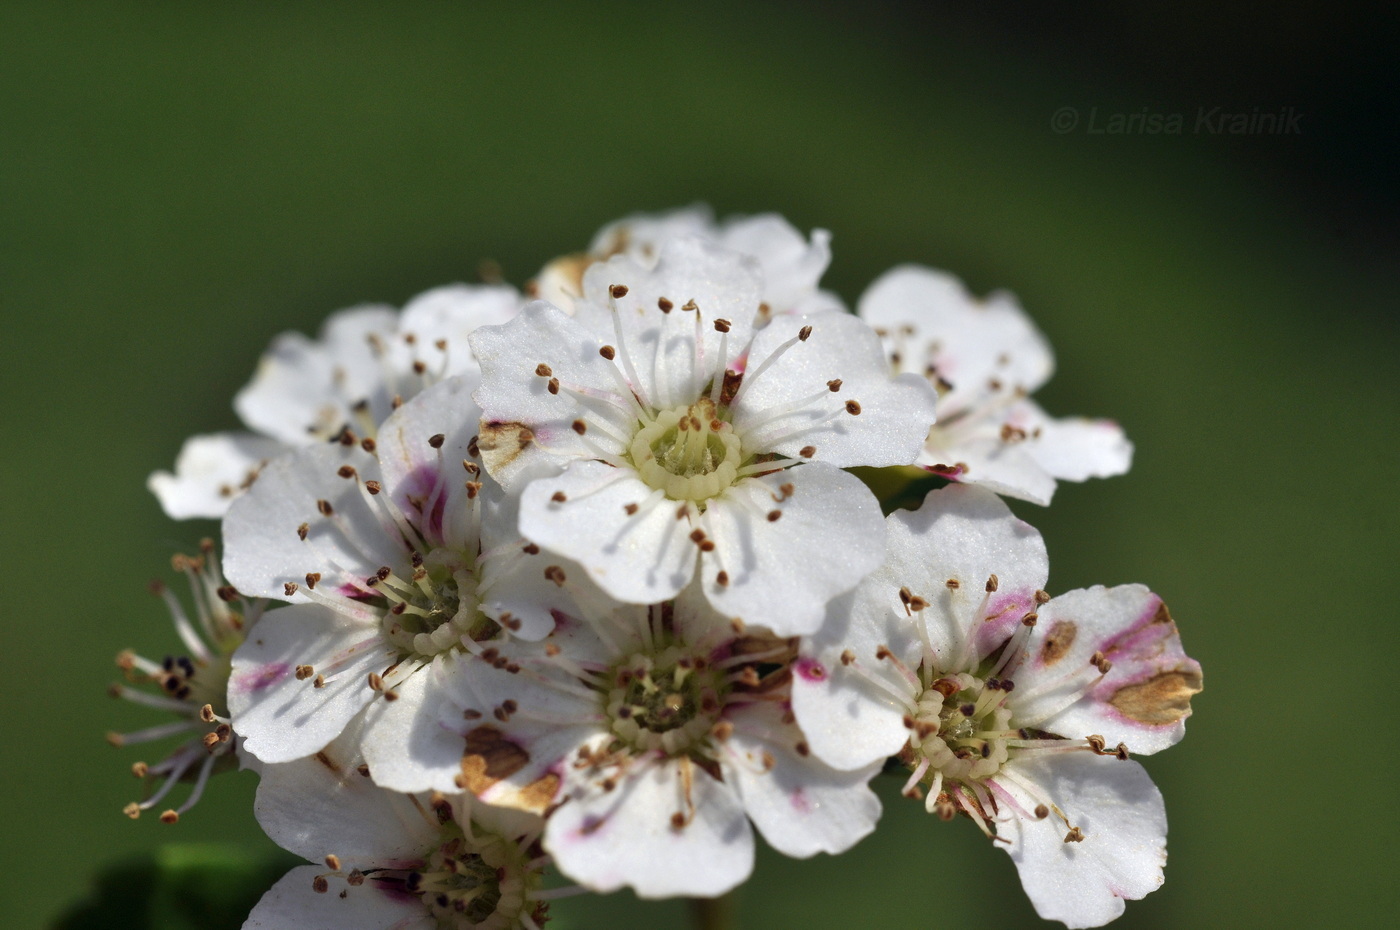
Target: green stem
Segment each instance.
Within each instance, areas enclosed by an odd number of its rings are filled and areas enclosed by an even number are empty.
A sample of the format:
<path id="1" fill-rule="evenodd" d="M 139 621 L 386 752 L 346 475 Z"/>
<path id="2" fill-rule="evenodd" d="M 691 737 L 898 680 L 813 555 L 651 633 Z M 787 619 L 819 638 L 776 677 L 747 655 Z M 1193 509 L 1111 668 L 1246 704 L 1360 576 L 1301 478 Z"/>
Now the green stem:
<path id="1" fill-rule="evenodd" d="M 733 891 L 716 898 L 694 898 L 690 900 L 692 913 L 696 930 L 735 930 L 735 901 Z"/>

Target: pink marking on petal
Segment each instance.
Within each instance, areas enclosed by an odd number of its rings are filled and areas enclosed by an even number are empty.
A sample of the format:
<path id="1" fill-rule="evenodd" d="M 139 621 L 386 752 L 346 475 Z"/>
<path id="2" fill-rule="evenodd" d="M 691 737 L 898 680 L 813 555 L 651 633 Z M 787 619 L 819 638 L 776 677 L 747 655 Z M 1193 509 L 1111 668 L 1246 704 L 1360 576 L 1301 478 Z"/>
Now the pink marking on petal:
<path id="1" fill-rule="evenodd" d="M 1000 591 L 989 597 L 987 609 L 981 623 L 975 632 L 978 656 L 985 656 L 1005 642 L 1025 615 L 1035 611 L 1034 592 Z"/>
<path id="2" fill-rule="evenodd" d="M 792 805 L 797 812 L 801 814 L 809 814 L 814 810 L 815 806 L 807 796 L 803 788 L 796 788 L 791 792 L 790 797 Z"/>
<path id="3" fill-rule="evenodd" d="M 410 497 L 424 504 L 429 500 L 440 479 L 440 470 L 435 464 L 424 463 L 419 465 L 403 479 L 396 490 L 395 496 L 412 522 L 430 544 L 440 544 L 443 539 L 443 519 L 447 494 L 445 489 L 440 490 L 431 513 L 426 515 L 416 506 L 409 502 Z"/>
<path id="4" fill-rule="evenodd" d="M 291 663 L 281 662 L 275 662 L 237 673 L 232 678 L 230 684 L 232 688 L 242 693 L 250 693 L 263 690 L 279 682 L 285 678 L 292 667 Z"/>
<path id="5" fill-rule="evenodd" d="M 336 589 L 336 593 L 343 597 L 361 602 L 372 602 L 378 600 L 380 596 L 371 591 L 347 582 L 339 585 Z"/>
<path id="6" fill-rule="evenodd" d="M 828 671 L 822 663 L 814 658 L 804 656 L 797 659 L 793 666 L 795 671 L 805 680 L 811 682 L 824 682 L 828 677 Z"/>

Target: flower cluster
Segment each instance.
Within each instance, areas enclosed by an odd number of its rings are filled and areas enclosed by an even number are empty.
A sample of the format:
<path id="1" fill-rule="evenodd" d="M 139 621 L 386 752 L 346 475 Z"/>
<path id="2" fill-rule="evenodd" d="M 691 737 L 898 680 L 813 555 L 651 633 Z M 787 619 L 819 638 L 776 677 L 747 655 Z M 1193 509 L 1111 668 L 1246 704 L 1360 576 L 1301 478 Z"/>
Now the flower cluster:
<path id="1" fill-rule="evenodd" d="M 176 560 L 194 584 L 197 623 L 164 594 L 189 655 L 155 662 L 124 652 L 121 669 L 163 693 L 119 685 L 113 693 L 179 715 L 181 720 L 112 739 L 119 743 L 192 733 L 163 763 L 135 767 L 158 784 L 129 814 L 155 807 L 180 780 L 196 780 L 188 800 L 161 819 L 188 811 L 222 761 L 260 773 L 256 815 L 273 840 L 310 860 L 268 891 L 245 927 L 540 927 L 560 895 L 629 887 L 643 897 L 724 895 L 751 873 L 756 830 L 772 848 L 794 857 L 841 853 L 875 829 L 882 808 L 869 783 L 879 772 L 901 771 L 904 794 L 944 821 L 964 817 L 1010 854 L 1039 913 L 1075 927 L 1103 925 L 1162 882 L 1166 825 L 1162 798 L 1136 760 L 1180 740 L 1201 676 L 1161 599 L 1137 584 L 1048 594 L 1045 543 L 997 494 L 1048 504 L 1057 482 L 1126 472 L 1132 447 L 1113 423 L 1051 418 L 1029 398 L 1053 368 L 1046 340 L 1007 294 L 978 301 L 946 274 L 905 266 L 881 276 L 852 312 L 818 284 L 830 257 L 828 233 L 804 235 L 773 214 L 718 223 L 697 209 L 612 223 L 586 252 L 555 259 L 522 294 L 501 285 L 431 290 L 403 308 L 358 307 L 332 316 L 319 339 L 281 335 L 234 404 L 253 432 L 194 437 L 151 485 L 170 517 L 221 517 L 224 549 Z M 916 467 L 938 479 L 919 509 L 882 515 L 881 503 L 849 467 Z M 548 869 L 574 884 L 546 888 Z"/>

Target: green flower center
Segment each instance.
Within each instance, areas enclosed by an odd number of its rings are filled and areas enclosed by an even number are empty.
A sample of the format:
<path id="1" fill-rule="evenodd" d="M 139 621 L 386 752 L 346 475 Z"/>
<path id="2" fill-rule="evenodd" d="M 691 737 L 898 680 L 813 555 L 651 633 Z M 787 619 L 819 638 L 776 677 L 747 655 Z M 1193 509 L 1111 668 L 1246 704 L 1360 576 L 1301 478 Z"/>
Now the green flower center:
<path id="1" fill-rule="evenodd" d="M 719 495 L 737 480 L 739 466 L 743 457 L 740 440 L 729 423 L 719 419 L 715 406 L 705 397 L 693 404 L 660 411 L 653 422 L 637 431 L 630 447 L 631 458 L 640 476 L 649 486 L 662 491 L 673 500 L 702 501 Z"/>

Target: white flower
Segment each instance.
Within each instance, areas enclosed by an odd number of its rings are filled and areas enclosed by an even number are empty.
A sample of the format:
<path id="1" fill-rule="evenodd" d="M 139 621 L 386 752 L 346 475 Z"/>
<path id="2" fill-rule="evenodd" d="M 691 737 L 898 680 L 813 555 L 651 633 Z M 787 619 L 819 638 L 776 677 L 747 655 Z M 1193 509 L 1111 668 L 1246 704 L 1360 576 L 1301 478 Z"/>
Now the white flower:
<path id="1" fill-rule="evenodd" d="M 371 437 L 393 407 L 447 376 L 478 373 L 465 338 L 476 326 L 504 322 L 520 307 L 520 295 L 510 287 L 453 285 L 428 291 L 412 299 L 401 312 L 385 306 L 364 306 L 341 311 L 328 318 L 317 340 L 292 331 L 279 335 L 261 360 L 255 377 L 235 396 L 234 409 L 252 431 L 197 435 L 186 441 L 178 457 L 174 474 L 162 471 L 152 474 L 147 483 L 168 515 L 176 519 L 223 516 L 232 500 L 252 483 L 268 461 L 295 448 L 326 441 L 347 429 Z"/>
<path id="2" fill-rule="evenodd" d="M 647 268 L 654 267 L 668 238 L 701 237 L 727 249 L 753 258 L 761 268 L 764 282 L 756 322 L 763 326 L 773 315 L 814 313 L 826 310 L 846 310 L 838 296 L 817 287 L 830 261 L 830 232 L 820 229 L 812 231 L 810 242 L 782 216 L 773 213 L 731 217 L 719 224 L 708 207 L 699 205 L 657 214 L 635 214 L 609 224 L 599 231 L 587 252 L 564 256 L 546 265 L 528 291 L 570 313 L 583 294 L 583 275 L 590 265 L 622 253 Z"/>
<path id="3" fill-rule="evenodd" d="M 1138 899 L 1161 885 L 1167 823 L 1161 796 L 1129 752 L 1152 753 L 1181 739 L 1191 696 L 1201 688 L 1200 665 L 1184 655 L 1174 623 L 1160 599 L 1140 585 L 1074 591 L 1051 600 L 1042 589 L 1049 566 L 1041 537 L 989 491 L 953 485 L 931 493 L 920 510 L 890 515 L 886 563 L 848 596 L 833 602 L 823 630 L 802 642 L 793 687 L 793 707 L 816 755 L 845 769 L 897 754 L 912 770 L 904 792 L 947 820 L 963 812 L 1006 847 L 1039 914 L 1075 927 L 1100 926 L 1122 913 L 1125 899 Z"/>
<path id="4" fill-rule="evenodd" d="M 1049 379 L 1054 367 L 1050 346 L 1009 293 L 997 292 L 980 301 L 970 296 L 956 277 L 918 266 L 900 266 L 889 271 L 871 285 L 859 301 L 858 314 L 882 334 L 896 369 L 922 373 L 941 390 L 937 425 L 931 429 L 918 464 L 935 473 L 962 482 L 978 484 L 1004 495 L 1048 505 L 1059 479 L 1076 481 L 1122 474 L 1131 466 L 1132 446 L 1116 423 L 1078 418 L 1053 419 L 1028 397 Z"/>
<path id="5" fill-rule="evenodd" d="M 582 563 L 599 586 L 624 602 L 651 603 L 674 597 L 699 570 L 706 596 L 722 613 L 790 635 L 812 630 L 827 600 L 848 589 L 879 563 L 883 528 L 876 499 L 842 467 L 911 463 L 932 423 L 935 392 L 919 375 L 892 376 L 876 335 L 856 317 L 836 313 L 784 318 L 755 333 L 754 322 L 762 283 L 751 262 L 699 239 L 668 239 L 654 269 L 622 256 L 592 266 L 585 276 L 585 296 L 572 318 L 544 302 L 533 303 L 507 325 L 478 329 L 471 342 L 483 369 L 481 449 L 486 466 L 508 489 L 524 485 L 519 529 L 531 541 Z M 527 480 L 521 471 L 542 460 L 565 469 L 556 477 Z"/>
<path id="6" fill-rule="evenodd" d="M 461 662 L 444 686 L 454 695 L 455 711 L 441 714 L 430 731 L 441 746 L 438 786 L 468 789 L 488 803 L 549 812 L 544 842 L 561 872 L 595 891 L 631 886 L 642 897 L 721 895 L 744 880 L 752 869 L 754 850 L 750 820 L 776 850 L 795 857 L 844 851 L 873 829 L 881 807 L 866 783 L 880 769 L 879 761 L 841 772 L 815 758 L 789 712 L 788 691 L 793 642 L 751 629 L 740 633 L 709 606 L 694 584 L 672 603 L 560 614 L 557 630 L 541 644 L 522 643 Z"/>
<path id="7" fill-rule="evenodd" d="M 154 764 L 137 761 L 131 771 L 153 789 L 143 801 L 129 803 L 123 811 L 133 819 L 162 802 L 179 781 L 193 779 L 193 786 L 183 805 L 162 811 L 161 821 L 174 824 L 201 799 L 209 777 L 219 768 L 233 768 L 237 741 L 230 725 L 227 691 L 233 653 L 263 614 L 264 601 L 249 601 L 224 580 L 212 540 L 204 540 L 199 556 L 175 555 L 171 565 L 188 579 L 194 611 L 193 620 L 173 593 L 163 583 L 153 582 L 150 589 L 164 601 L 188 655 L 166 655 L 159 663 L 126 649 L 116 657 L 126 683 L 111 686 L 110 695 L 177 716 L 178 720 L 127 733 L 108 733 L 107 740 L 115 746 L 143 744 L 176 735 L 189 736 L 161 761 Z M 157 686 L 158 694 L 134 686 Z"/>
<path id="8" fill-rule="evenodd" d="M 270 464 L 252 490 L 235 502 L 224 522 L 227 572 L 241 590 L 294 602 L 271 613 L 235 656 L 229 703 L 248 752 L 269 763 L 310 755 L 337 735 L 362 709 L 380 697 L 412 714 L 432 701 L 433 670 L 476 641 L 512 635 L 539 640 L 553 627 L 550 612 L 565 596 L 547 577 L 557 559 L 544 557 L 515 533 L 515 503 L 474 463 L 478 412 L 469 397 L 472 380 L 454 377 L 403 405 L 380 429 L 378 441 L 324 443 L 287 455 Z M 373 715 L 366 729 L 366 755 L 390 787 L 416 764 L 411 756 L 383 759 L 375 754 L 384 728 Z"/>
<path id="9" fill-rule="evenodd" d="M 536 843 L 543 825 L 537 815 L 476 805 L 466 795 L 422 797 L 391 792 L 375 786 L 354 751 L 355 733 L 349 732 L 310 759 L 262 767 L 254 813 L 270 838 L 288 850 L 320 864 L 296 867 L 264 895 L 243 926 L 249 930 L 537 930 L 544 922 L 550 893 L 540 890 L 543 861 Z"/>

